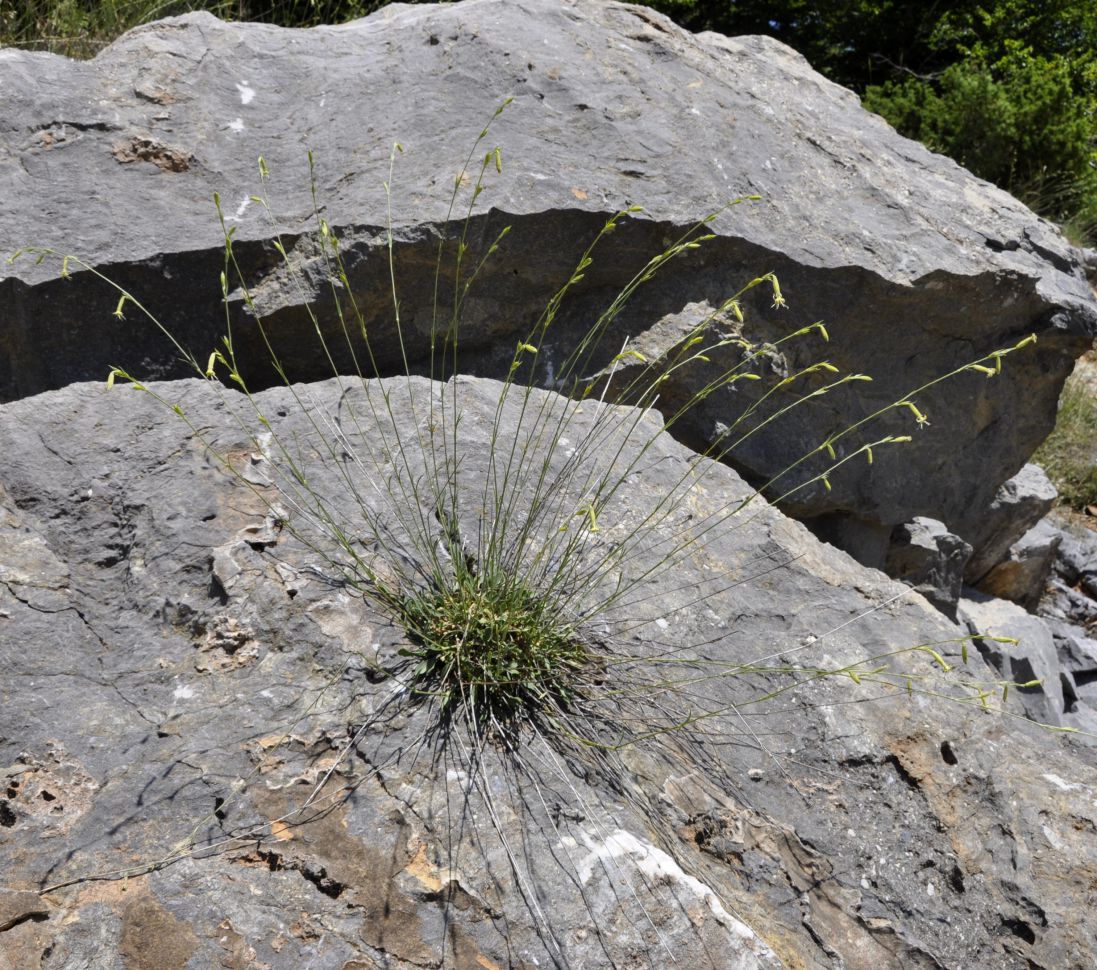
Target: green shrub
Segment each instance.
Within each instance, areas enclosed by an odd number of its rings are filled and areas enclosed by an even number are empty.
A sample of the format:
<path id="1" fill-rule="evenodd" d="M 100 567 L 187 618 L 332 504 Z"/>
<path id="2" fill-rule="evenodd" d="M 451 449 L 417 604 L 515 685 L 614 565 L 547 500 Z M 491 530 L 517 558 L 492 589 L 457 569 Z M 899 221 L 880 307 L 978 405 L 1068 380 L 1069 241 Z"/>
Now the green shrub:
<path id="1" fill-rule="evenodd" d="M 1097 206 L 1097 178 L 1091 166 L 1093 142 L 1097 137 L 1097 120 L 1092 113 L 1093 92 L 1079 83 L 1075 70 L 1062 57 L 1050 59 L 1021 52 L 992 66 L 977 60 L 967 60 L 950 66 L 934 81 L 910 77 L 867 88 L 864 97 L 865 107 L 884 116 L 903 134 L 919 140 L 933 150 L 950 156 L 979 176 L 1008 189 L 1046 214 L 1062 222 Z"/>

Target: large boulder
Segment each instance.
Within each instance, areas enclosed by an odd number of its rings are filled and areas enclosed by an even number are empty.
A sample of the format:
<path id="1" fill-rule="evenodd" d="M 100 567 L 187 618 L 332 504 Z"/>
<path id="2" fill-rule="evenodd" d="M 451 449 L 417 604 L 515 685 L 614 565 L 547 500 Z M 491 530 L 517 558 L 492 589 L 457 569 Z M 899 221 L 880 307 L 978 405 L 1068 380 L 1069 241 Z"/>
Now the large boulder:
<path id="1" fill-rule="evenodd" d="M 291 379 L 330 376 L 306 303 L 330 332 L 337 324 L 322 260 L 305 233 L 315 224 L 306 149 L 316 152 L 315 187 L 324 216 L 340 235 L 355 295 L 366 314 L 380 375 L 405 368 L 393 333 L 386 236 L 390 150 L 397 140 L 404 146 L 391 180 L 394 253 L 412 368 L 426 372 L 437 241 L 461 234 L 465 200 L 448 207 L 455 176 L 474 183 L 483 151 L 502 145 L 502 174 L 491 172 L 467 232 L 469 267 L 507 225 L 513 228 L 463 304 L 462 370 L 505 375 L 513 350 L 612 211 L 642 205 L 600 248 L 583 282 L 561 309 L 533 379 L 550 386 L 575 337 L 645 262 L 701 219 L 740 195 L 758 194 L 762 201 L 725 210 L 710 227 L 716 238 L 668 266 L 618 317 L 593 374 L 632 337 L 681 333 L 675 321 L 717 307 L 751 277 L 776 271 L 791 308 L 772 310 L 769 289 L 757 288 L 745 300 L 747 336 L 768 341 L 822 318 L 833 340 L 803 339 L 766 358 L 774 377 L 822 359 L 877 378 L 814 400 L 739 447 L 729 460 L 754 480 L 764 481 L 843 428 L 973 358 L 1037 333 L 1040 343 L 1010 358 L 999 380 L 968 373 L 916 397 L 932 426 L 912 443 L 845 466 L 830 482 L 789 495 L 785 503 L 800 516 L 836 517 L 882 535 L 919 515 L 937 519 L 962 537 L 976 530 L 983 511 L 1052 427 L 1061 383 L 1097 331 L 1094 302 L 1076 253 L 1057 231 L 1014 199 L 895 132 L 791 50 L 768 38 L 690 34 L 642 7 L 614 3 L 472 0 L 448 6 L 392 6 L 348 26 L 292 31 L 192 14 L 132 31 L 88 63 L 14 50 L 1 51 L 0 236 L 13 246 L 37 244 L 72 252 L 135 293 L 203 363 L 226 327 L 219 281 L 223 244 L 210 199 L 218 192 L 239 263 Z M 183 376 L 178 350 L 131 306 L 122 321 L 112 318 L 118 295 L 91 272 L 22 260 L 0 282 L 0 397 L 9 400 L 125 367 L 146 378 Z M 711 445 L 752 400 L 742 382 L 712 395 L 676 433 L 696 449 Z M 254 387 L 275 378 L 239 288 L 227 306 L 238 354 Z M 274 174 L 266 190 L 297 282 L 283 268 L 263 206 L 254 201 L 259 155 Z M 707 372 L 682 368 L 662 390 L 666 407 L 690 397 Z M 915 430 L 906 408 L 862 430 L 868 438 Z M 506 96 L 513 100 L 468 162 L 477 135 Z M 808 462 L 774 488 L 776 495 L 820 470 Z M 808 377 L 768 402 L 780 407 L 814 386 Z M 721 334 L 737 330 L 727 313 L 713 324 Z M 860 444 L 849 437 L 836 445 L 839 457 Z M 454 290 L 445 268 L 442 301 Z"/>
<path id="2" fill-rule="evenodd" d="M 306 480 L 346 539 L 345 553 L 368 558 L 375 547 L 363 511 L 373 509 L 396 537 L 409 521 L 431 521 L 424 406 L 439 385 L 399 380 L 359 387 L 330 382 L 258 394 L 264 426 L 239 396 L 193 380 L 150 387 L 190 421 L 135 390 L 83 383 L 0 407 L 0 624 L 5 670 L 0 682 L 0 942 L 0 966 L 39 970 L 86 966 L 303 968 L 612 966 L 926 968 L 1065 968 L 1097 964 L 1093 906 L 1097 772 L 1069 739 L 984 710 L 969 686 L 993 678 L 973 648 L 964 667 L 960 631 L 903 586 L 835 551 L 761 501 L 728 520 L 728 504 L 749 491 L 731 469 L 696 458 L 645 416 L 629 437 L 604 439 L 629 478 L 587 537 L 595 554 L 625 539 L 689 475 L 698 481 L 665 522 L 671 536 L 702 529 L 665 568 L 666 543 L 644 541 L 598 580 L 616 591 L 619 567 L 646 579 L 598 622 L 607 668 L 591 686 L 608 740 L 632 738 L 623 748 L 576 745 L 552 724 L 527 729 L 509 750 L 445 728 L 430 697 L 413 704 L 399 650 L 410 645 L 393 619 L 344 584 L 309 524 L 319 513 L 295 488 Z M 549 450 L 549 482 L 591 436 L 600 408 L 536 391 L 523 418 L 516 393 L 500 411 L 498 383 L 466 378 L 450 389 L 461 407 L 459 493 L 475 524 L 501 441 L 522 441 L 530 413 L 563 420 L 567 445 Z M 582 476 L 566 477 L 550 498 L 569 513 L 584 497 Z M 388 453 L 395 429 L 405 437 L 407 464 L 346 460 Z M 895 653 L 928 643 L 959 670 L 945 674 L 929 652 Z M 861 673 L 816 679 L 814 669 Z"/>

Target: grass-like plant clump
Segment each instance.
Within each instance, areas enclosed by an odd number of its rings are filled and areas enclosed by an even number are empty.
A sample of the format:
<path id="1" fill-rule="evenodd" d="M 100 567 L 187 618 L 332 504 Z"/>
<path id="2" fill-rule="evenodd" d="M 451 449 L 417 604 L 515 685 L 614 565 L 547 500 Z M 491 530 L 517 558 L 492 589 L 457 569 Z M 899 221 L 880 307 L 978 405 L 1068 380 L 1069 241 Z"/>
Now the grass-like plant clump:
<path id="1" fill-rule="evenodd" d="M 1074 374 L 1067 379 L 1061 394 L 1055 430 L 1033 455 L 1033 460 L 1044 467 L 1064 502 L 1078 510 L 1097 504 L 1097 391 L 1093 382 L 1086 379 L 1086 374 L 1092 371 L 1092 354 L 1078 365 Z"/>
<path id="2" fill-rule="evenodd" d="M 448 721 L 456 710 L 465 710 L 477 727 L 493 731 L 505 730 L 513 724 L 549 717 L 565 708 L 585 681 L 589 681 L 594 661 L 587 643 L 552 608 L 550 601 L 516 577 L 498 572 L 482 573 L 474 562 L 457 568 L 450 587 L 411 593 L 401 606 L 402 619 L 414 645 L 403 652 L 417 662 L 413 675 L 419 692 L 430 692 L 438 698 L 443 718 Z"/>

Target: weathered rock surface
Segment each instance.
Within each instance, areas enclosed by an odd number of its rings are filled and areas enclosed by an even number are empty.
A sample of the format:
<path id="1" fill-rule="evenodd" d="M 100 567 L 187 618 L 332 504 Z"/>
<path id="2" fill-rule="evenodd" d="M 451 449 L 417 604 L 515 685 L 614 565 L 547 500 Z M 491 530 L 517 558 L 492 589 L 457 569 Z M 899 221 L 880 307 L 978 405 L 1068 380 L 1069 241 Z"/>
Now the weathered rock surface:
<path id="1" fill-rule="evenodd" d="M 959 603 L 959 620 L 972 632 L 1018 639 L 1016 645 L 984 639 L 979 642 L 980 652 L 1005 680 L 1015 683 L 1041 681 L 1020 693 L 1023 708 L 1029 717 L 1096 736 L 1086 743 L 1097 741 L 1097 641 L 1092 638 L 1097 628 L 1097 535 L 1065 510 L 1053 510 L 1011 545 L 1007 557 L 984 576 L 977 588 L 966 588 Z M 997 523 L 989 525 L 985 534 L 997 537 L 983 547 L 989 549 L 1019 529 L 1043 503 L 1039 495 L 1046 480 L 1042 472 L 1023 483 L 1030 466 L 1004 487 L 994 507 Z M 1011 523 L 1003 511 L 1011 506 L 1016 509 L 1018 523 Z"/>
<path id="2" fill-rule="evenodd" d="M 1056 574 L 1067 584 L 1076 587 L 1090 596 L 1097 598 L 1097 532 L 1072 522 L 1060 515 L 1056 515 L 1049 518 L 1059 532 L 1060 540 L 1054 565 Z"/>
<path id="3" fill-rule="evenodd" d="M 432 734 L 433 706 L 405 704 L 402 676 L 386 677 L 405 641 L 389 620 L 326 576 L 331 569 L 291 533 L 308 529 L 300 508 L 270 488 L 282 468 L 269 439 L 250 440 L 206 384 L 157 385 L 255 487 L 229 477 L 170 411 L 136 391 L 83 384 L 0 407 L 0 632 L 6 673 L 0 681 L 0 873 L 0 964 L 30 970 L 109 965 L 297 968 L 540 967 L 1083 968 L 1096 963 L 1097 775 L 1087 751 L 1027 723 L 864 679 L 813 680 L 760 705 L 746 702 L 790 682 L 779 673 L 746 673 L 736 665 L 838 667 L 926 642 L 959 664 L 958 629 L 901 586 L 833 551 L 766 505 L 714 532 L 606 625 L 628 629 L 606 649 L 641 659 L 618 667 L 614 687 L 643 677 L 645 656 L 689 658 L 687 695 L 663 689 L 667 667 L 619 694 L 621 711 L 642 726 L 679 708 L 722 712 L 688 729 L 609 752 L 564 757 L 532 731 L 513 758 L 489 746 L 475 766 L 461 738 Z M 258 405 L 351 537 L 362 522 L 342 471 L 344 456 L 377 447 L 379 430 L 362 415 L 363 392 L 328 383 L 262 393 Z M 603 511 L 602 543 L 618 541 L 689 467 L 690 452 L 662 435 L 641 459 L 617 503 Z M 498 384 L 462 379 L 461 470 L 473 508 L 479 503 Z M 690 495 L 685 522 L 705 522 L 746 490 L 732 470 L 702 463 L 703 484 Z M 932 692 L 990 676 L 973 649 L 966 671 L 945 677 L 924 653 L 883 660 Z M 388 383 L 396 421 L 411 441 L 424 427 L 410 405 L 433 392 L 425 381 Z M 593 410 L 589 402 L 569 417 L 568 440 L 586 441 Z M 175 862 L 122 882 L 120 871 L 172 856 Z M 344 432 L 334 457 L 316 436 Z M 393 466 L 375 468 L 381 495 Z M 559 410 L 563 399 L 545 396 L 534 403 Z"/>
<path id="4" fill-rule="evenodd" d="M 1056 726 L 1061 725 L 1066 707 L 1057 645 L 1051 630 L 1043 620 L 1011 601 L 974 593 L 960 600 L 958 611 L 960 620 L 974 634 L 1015 639 L 1017 643 L 1002 643 L 987 639 L 978 640 L 979 648 L 1005 682 L 1016 685 L 1029 685 L 1016 690 L 1027 715 L 1037 721 Z"/>
<path id="5" fill-rule="evenodd" d="M 1044 595 L 1062 537 L 1058 528 L 1049 519 L 1043 519 L 1010 546 L 1007 556 L 987 573 L 976 587 L 989 595 L 1018 603 L 1032 612 Z"/>
<path id="6" fill-rule="evenodd" d="M 1097 633 L 1097 534 L 1060 510 L 1055 510 L 1044 521 L 1054 529 L 1058 543 L 1052 565 L 1052 571 L 1036 610 L 1039 615 L 1049 621 L 1055 630 L 1073 628 L 1069 635 L 1087 638 Z"/>
<path id="7" fill-rule="evenodd" d="M 956 608 L 963 583 L 964 569 L 973 549 L 964 540 L 948 531 L 943 524 L 934 520 L 919 517 L 896 528 L 892 533 L 885 569 L 889 575 L 912 586 L 951 619 L 956 619 Z"/>
<path id="8" fill-rule="evenodd" d="M 1029 463 L 1002 485 L 980 521 L 965 535 L 975 551 L 965 570 L 965 579 L 969 585 L 977 585 L 994 567 L 1008 558 L 1010 547 L 1049 513 L 1057 497 L 1057 491 L 1040 465 Z"/>
<path id="9" fill-rule="evenodd" d="M 88 64 L 13 50 L 0 52 L 5 108 L 0 130 L 0 238 L 76 252 L 138 295 L 203 362 L 225 328 L 220 289 L 221 241 L 210 200 L 219 191 L 240 264 L 284 362 L 299 380 L 331 375 L 302 305 L 311 299 L 328 328 L 335 319 L 317 249 L 302 234 L 314 224 L 305 149 L 317 152 L 317 193 L 327 219 L 341 235 L 352 286 L 366 312 L 382 374 L 403 368 L 392 333 L 386 248 L 388 157 L 395 140 L 404 144 L 392 182 L 396 262 L 414 366 L 425 369 L 437 239 L 458 234 L 461 220 L 446 215 L 450 189 L 478 132 L 506 96 L 515 98 L 481 147 L 503 146 L 503 172 L 491 178 L 470 227 L 471 262 L 507 224 L 513 229 L 464 305 L 463 368 L 488 375 L 505 373 L 514 347 L 611 212 L 636 203 L 645 207 L 603 245 L 554 327 L 553 345 L 539 356 L 536 379 L 550 386 L 563 349 L 647 259 L 730 198 L 757 192 L 763 201 L 729 209 L 710 227 L 717 237 L 658 276 L 617 320 L 605 355 L 694 305 L 718 306 L 742 283 L 767 270 L 778 273 L 792 309 L 772 311 L 761 292 L 746 301 L 749 336 L 771 339 L 823 318 L 833 342 L 801 341 L 772 363 L 778 374 L 825 357 L 847 372 L 874 374 L 876 383 L 817 400 L 736 451 L 735 465 L 762 481 L 849 423 L 974 357 L 1037 333 L 1039 346 L 1009 359 L 1003 380 L 967 374 L 917 398 L 933 425 L 912 444 L 845 467 L 828 493 L 819 486 L 788 498 L 798 515 L 851 517 L 883 531 L 922 514 L 967 537 L 1002 483 L 1018 470 L 1052 426 L 1060 385 L 1097 330 L 1097 313 L 1076 250 L 1014 199 L 898 135 L 789 49 L 769 39 L 690 35 L 648 10 L 611 3 L 472 0 L 461 5 L 389 7 L 362 22 L 305 32 L 227 23 L 199 13 L 132 31 Z M 149 378 L 185 374 L 175 349 L 131 307 L 124 322 L 111 318 L 117 295 L 86 271 L 58 281 L 56 268 L 23 260 L 0 283 L 0 395 L 8 400 L 83 379 L 101 379 L 115 363 Z M 749 400 L 742 384 L 711 396 L 680 436 L 697 447 L 717 437 Z M 268 359 L 237 290 L 229 301 L 237 348 L 255 383 L 270 379 Z M 304 288 L 292 285 L 271 245 L 272 231 L 254 195 L 260 154 L 275 174 L 268 191 L 293 266 L 305 274 Z M 667 403 L 692 393 L 700 377 L 686 369 L 664 390 Z M 907 432 L 910 416 L 895 415 L 867 433 Z"/>
<path id="10" fill-rule="evenodd" d="M 1057 509 L 1040 522 L 1046 536 L 1050 532 L 1056 542 L 1051 571 L 1035 609 L 1036 616 L 1049 630 L 1054 640 L 1064 705 L 1062 724 L 1097 735 L 1097 640 L 1093 639 L 1097 631 L 1097 534 L 1078 521 L 1077 517 Z"/>
<path id="11" fill-rule="evenodd" d="M 1097 641 L 1086 636 L 1074 625 L 1053 619 L 1043 619 L 1053 635 L 1057 650 L 1065 705 L 1064 723 L 1090 733 L 1097 727 Z"/>

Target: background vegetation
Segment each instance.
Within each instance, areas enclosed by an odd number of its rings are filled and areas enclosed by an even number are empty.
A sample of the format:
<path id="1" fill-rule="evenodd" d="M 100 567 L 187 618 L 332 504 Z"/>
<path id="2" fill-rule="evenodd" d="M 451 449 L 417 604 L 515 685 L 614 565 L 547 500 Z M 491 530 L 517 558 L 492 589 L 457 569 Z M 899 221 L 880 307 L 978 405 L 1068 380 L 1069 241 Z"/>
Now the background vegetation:
<path id="1" fill-rule="evenodd" d="M 79 58 L 91 57 L 123 32 L 135 26 L 155 20 L 196 10 L 206 10 L 226 20 L 266 22 L 292 27 L 342 22 L 369 14 L 385 4 L 385 0 L 0 0 L 0 46 L 15 46 L 36 50 L 44 50 Z"/>
<path id="2" fill-rule="evenodd" d="M 1074 373 L 1067 381 L 1060 398 L 1058 418 L 1055 430 L 1034 454 L 1033 459 L 1043 467 L 1059 491 L 1061 500 L 1072 508 L 1090 511 L 1089 515 L 1097 515 L 1097 355 L 1090 353 L 1079 362 Z"/>

